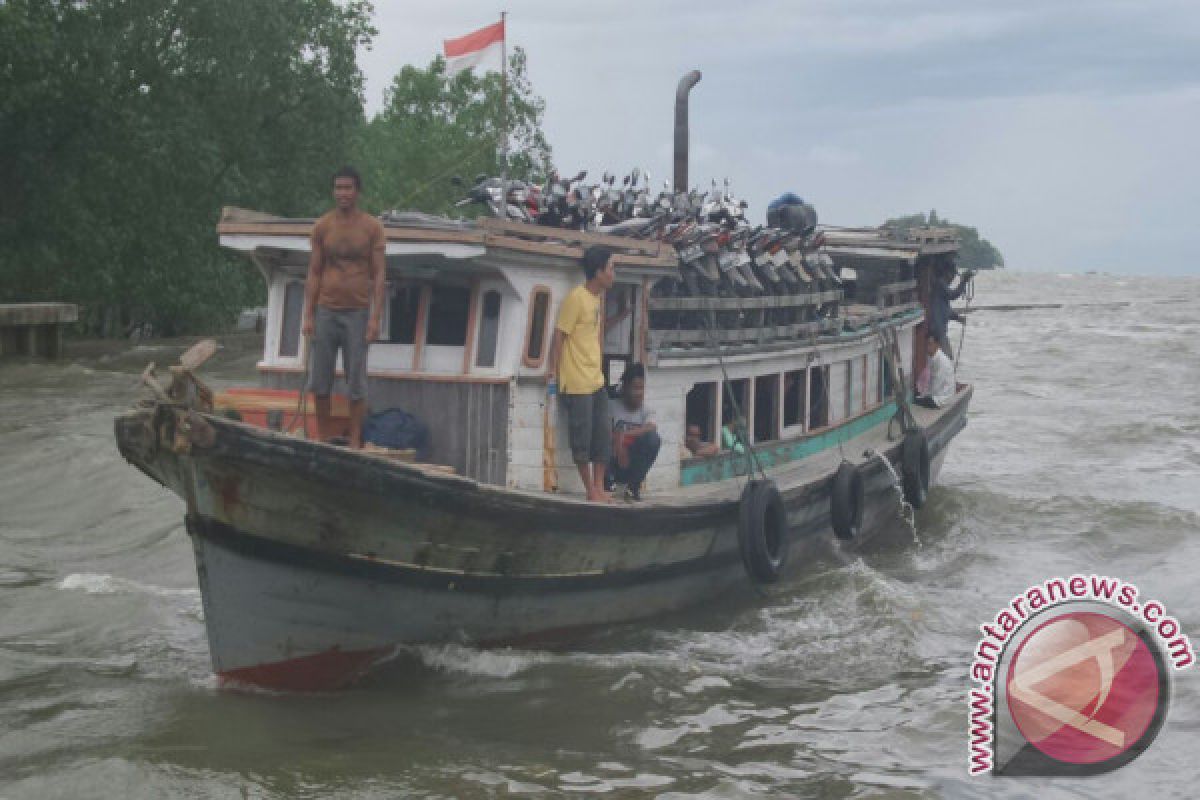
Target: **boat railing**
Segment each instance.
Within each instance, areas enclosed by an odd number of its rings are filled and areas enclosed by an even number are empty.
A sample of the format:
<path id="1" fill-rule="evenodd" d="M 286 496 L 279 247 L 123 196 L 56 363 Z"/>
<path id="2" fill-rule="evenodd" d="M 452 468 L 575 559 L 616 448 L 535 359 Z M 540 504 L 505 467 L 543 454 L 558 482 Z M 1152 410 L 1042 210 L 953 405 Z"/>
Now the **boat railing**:
<path id="1" fill-rule="evenodd" d="M 842 297 L 842 292 L 838 290 L 821 292 L 772 295 L 757 297 L 650 297 L 648 307 L 650 311 L 738 311 L 764 309 L 774 309 L 807 306 L 817 306 L 830 302 L 839 302 Z"/>
<path id="2" fill-rule="evenodd" d="M 841 327 L 841 319 L 831 318 L 791 324 L 764 326 L 749 328 L 659 330 L 653 329 L 649 332 L 650 348 L 659 351 L 676 347 L 691 347 L 695 345 L 764 345 L 777 341 L 793 341 L 799 339 L 811 338 L 838 331 Z M 712 346 L 713 351 L 723 348 Z"/>
<path id="3" fill-rule="evenodd" d="M 876 305 L 880 309 L 908 304 L 917 301 L 917 283 L 914 279 L 879 285 L 876 289 Z"/>

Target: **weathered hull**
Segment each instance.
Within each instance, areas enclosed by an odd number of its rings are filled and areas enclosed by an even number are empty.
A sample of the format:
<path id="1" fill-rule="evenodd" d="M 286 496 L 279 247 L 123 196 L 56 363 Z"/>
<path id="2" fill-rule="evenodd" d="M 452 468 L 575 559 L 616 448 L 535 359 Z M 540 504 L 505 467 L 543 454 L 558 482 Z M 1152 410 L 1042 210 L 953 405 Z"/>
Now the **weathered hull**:
<path id="1" fill-rule="evenodd" d="M 206 623 L 215 672 L 224 678 L 277 688 L 318 689 L 342 684 L 389 655 L 396 644 L 458 640 L 485 644 L 512 642 L 531 637 L 641 617 L 685 606 L 701 597 L 714 596 L 745 578 L 737 553 L 632 582 L 619 576 L 576 587 L 565 581 L 556 586 L 482 585 L 435 579 L 400 568 L 271 545 L 211 521 L 189 519 L 202 591 Z"/>
<path id="2" fill-rule="evenodd" d="M 518 492 L 422 471 L 353 452 L 285 437 L 210 416 L 159 411 L 128 414 L 117 420 L 117 438 L 124 456 L 186 500 L 214 669 L 223 678 L 276 688 L 317 689 L 341 685 L 389 655 L 398 644 L 463 641 L 487 644 L 514 641 L 659 614 L 723 596 L 731 586 L 747 581 L 738 547 L 736 499 L 664 501 L 643 506 L 603 507 L 554 496 Z M 791 537 L 790 565 L 802 564 L 806 548 L 829 542 L 831 478 L 826 474 L 796 485 L 782 486 Z M 891 474 L 878 460 L 862 466 L 866 485 L 864 539 L 895 517 L 896 501 Z M 927 430 L 935 471 L 951 438 L 964 426 L 968 391 Z M 884 452 L 894 464 L 899 460 L 898 444 Z"/>

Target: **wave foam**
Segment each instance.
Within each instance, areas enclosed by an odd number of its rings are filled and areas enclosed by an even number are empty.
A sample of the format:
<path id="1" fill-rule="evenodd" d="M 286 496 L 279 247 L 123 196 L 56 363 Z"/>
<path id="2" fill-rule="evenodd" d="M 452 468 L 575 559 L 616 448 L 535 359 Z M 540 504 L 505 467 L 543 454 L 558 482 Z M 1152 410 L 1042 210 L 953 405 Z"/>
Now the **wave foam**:
<path id="1" fill-rule="evenodd" d="M 116 594 L 135 593 L 148 594 L 161 597 L 199 597 L 199 589 L 179 589 L 156 586 L 104 574 L 88 573 L 73 573 L 68 575 L 59 582 L 57 588 L 72 591 L 82 591 L 92 594 Z"/>
<path id="2" fill-rule="evenodd" d="M 508 678 L 537 665 L 548 662 L 551 657 L 547 654 L 507 649 L 501 650 L 480 650 L 456 644 L 438 645 L 422 645 L 414 648 L 424 664 L 428 667 L 448 672 L 495 678 Z"/>

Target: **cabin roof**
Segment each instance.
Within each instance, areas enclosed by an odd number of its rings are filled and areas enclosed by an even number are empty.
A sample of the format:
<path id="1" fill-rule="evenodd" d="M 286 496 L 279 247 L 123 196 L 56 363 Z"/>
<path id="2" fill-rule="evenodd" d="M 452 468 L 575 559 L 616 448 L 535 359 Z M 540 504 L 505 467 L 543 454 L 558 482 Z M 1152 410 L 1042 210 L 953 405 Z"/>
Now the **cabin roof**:
<path id="1" fill-rule="evenodd" d="M 850 257 L 903 260 L 911 264 L 921 257 L 956 252 L 959 248 L 959 241 L 952 229 L 924 227 L 910 230 L 906 238 L 900 238 L 895 231 L 885 228 L 858 228 L 822 227 L 820 231 L 824 238 L 826 251 L 835 256 L 842 255 Z"/>
<path id="2" fill-rule="evenodd" d="M 575 263 L 582 258 L 583 250 L 590 245 L 605 245 L 615 250 L 617 266 L 635 268 L 637 272 L 650 275 L 673 275 L 677 273 L 678 261 L 674 248 L 668 243 L 536 225 L 489 218 L 474 220 L 458 220 L 415 212 L 389 212 L 380 216 L 388 243 L 439 246 L 459 246 L 470 255 L 506 251 L 561 258 Z M 222 245 L 244 251 L 267 247 L 307 251 L 309 234 L 315 218 L 289 218 L 233 207 L 225 207 L 217 226 Z"/>

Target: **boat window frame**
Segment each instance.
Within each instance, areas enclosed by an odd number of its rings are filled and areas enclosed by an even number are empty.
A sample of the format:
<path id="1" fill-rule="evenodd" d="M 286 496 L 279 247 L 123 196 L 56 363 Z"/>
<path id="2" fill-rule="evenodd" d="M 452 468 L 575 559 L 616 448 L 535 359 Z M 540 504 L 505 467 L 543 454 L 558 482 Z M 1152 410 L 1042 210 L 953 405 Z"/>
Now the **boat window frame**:
<path id="1" fill-rule="evenodd" d="M 496 370 L 500 351 L 501 323 L 504 307 L 504 294 L 499 287 L 493 286 L 486 287 L 476 286 L 476 305 L 477 309 L 473 351 L 470 361 L 474 369 L 485 370 Z M 479 360 L 483 352 L 483 339 L 485 327 L 487 299 L 490 294 L 495 294 L 497 299 L 495 321 L 495 333 L 491 346 L 491 364 L 480 364 Z"/>
<path id="2" fill-rule="evenodd" d="M 280 363 L 291 362 L 303 362 L 306 353 L 307 339 L 302 334 L 304 319 L 304 314 L 306 278 L 289 276 L 283 278 L 279 306 L 279 327 L 274 349 L 274 356 Z M 282 352 L 286 336 L 287 308 L 288 289 L 298 285 L 300 293 L 300 307 L 299 314 L 296 324 L 296 352 L 292 354 L 286 354 Z"/>
<path id="3" fill-rule="evenodd" d="M 780 439 L 803 434 L 808 430 L 808 421 L 810 394 L 809 382 L 811 366 L 807 365 L 801 368 L 790 370 L 784 370 L 781 374 L 780 397 Z M 800 393 L 799 423 L 786 424 L 787 417 L 786 404 L 786 388 L 787 376 L 799 373 L 802 374 Z"/>
<path id="4" fill-rule="evenodd" d="M 470 340 L 470 327 L 474 293 L 471 286 L 448 282 L 430 282 L 426 301 L 428 305 L 425 317 L 425 336 L 423 345 L 430 347 L 459 348 L 468 348 Z M 463 311 L 458 304 L 464 300 L 465 312 L 462 317 L 461 328 L 454 326 L 453 331 L 456 342 L 431 343 L 430 338 L 432 333 L 445 334 L 452 329 L 434 331 L 434 325 L 443 325 L 448 317 L 452 319 Z M 454 308 L 442 310 L 446 313 L 433 315 L 432 303 L 439 290 L 445 301 L 452 292 L 454 296 Z M 457 341 L 461 337 L 461 342 Z"/>
<path id="5" fill-rule="evenodd" d="M 684 394 L 683 435 L 681 439 L 681 443 L 686 440 L 687 427 L 692 424 L 689 419 L 687 405 L 687 397 L 694 391 L 703 388 L 708 394 L 708 417 L 701 430 L 701 441 L 711 444 L 715 443 L 718 447 L 717 453 L 712 456 L 698 456 L 688 451 L 688 455 L 682 458 L 681 461 L 698 460 L 706 460 L 719 457 L 721 453 L 720 447 L 722 404 L 722 381 L 718 380 L 696 381 Z"/>
<path id="6" fill-rule="evenodd" d="M 719 406 L 720 412 L 718 432 L 719 437 L 717 441 L 720 446 L 723 442 L 722 432 L 725 425 L 725 397 L 734 395 L 734 385 L 745 384 L 745 391 L 742 396 L 738 398 L 738 405 L 745 418 L 744 428 L 747 435 L 753 445 L 754 419 L 754 406 L 755 376 L 751 375 L 743 377 L 719 381 L 721 402 Z M 731 403 L 730 408 L 730 423 L 735 420 L 734 415 L 738 409 Z M 720 452 L 724 452 L 723 446 Z"/>
<path id="7" fill-rule="evenodd" d="M 532 369 L 541 369 L 545 361 L 549 347 L 549 331 L 553 305 L 553 291 L 548 285 L 538 284 L 531 287 L 527 311 L 527 317 L 521 352 L 522 364 L 526 367 Z M 541 340 L 537 359 L 529 358 L 529 349 L 532 339 L 536 305 L 538 298 L 543 295 L 546 297 L 546 311 L 542 326 Z"/>
<path id="8" fill-rule="evenodd" d="M 861 377 L 862 384 L 860 413 L 865 412 L 874 406 L 869 400 L 868 393 L 869 360 L 870 352 L 861 355 L 862 362 Z"/>
<path id="9" fill-rule="evenodd" d="M 753 376 L 751 383 L 753 387 L 753 427 L 748 430 L 752 444 L 778 442 L 783 438 L 782 413 L 782 373 L 776 372 L 769 372 Z M 760 421 L 758 413 L 759 391 L 759 381 L 774 381 L 773 389 L 769 389 L 764 394 L 775 396 L 771 399 L 772 420 L 770 418 L 771 436 L 760 439 L 758 435 L 758 425 Z"/>
<path id="10" fill-rule="evenodd" d="M 819 363 L 808 367 L 810 374 L 807 382 L 805 432 L 809 434 L 825 431 L 835 426 L 831 419 L 830 386 L 832 375 L 832 363 Z M 824 420 L 821 425 L 811 425 L 811 417 L 813 412 L 812 397 L 812 369 L 821 370 L 822 384 L 823 388 L 822 407 Z"/>
<path id="11" fill-rule="evenodd" d="M 402 282 L 398 279 L 388 279 L 385 294 L 385 302 L 380 314 L 380 333 L 388 335 L 387 339 L 382 338 L 372 343 L 385 346 L 415 347 L 418 336 L 417 327 L 421 320 L 422 282 L 407 280 Z M 413 342 L 398 341 L 391 339 L 392 305 L 396 295 L 405 290 L 415 290 L 417 295 L 416 312 L 413 322 Z"/>

